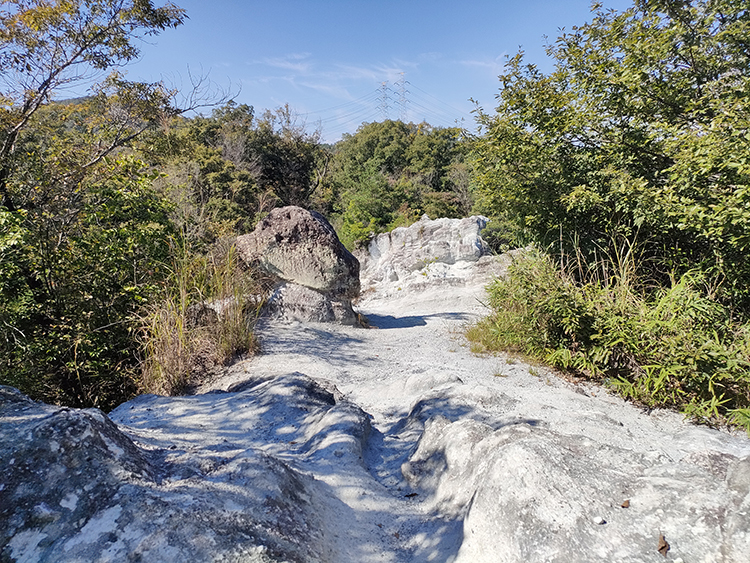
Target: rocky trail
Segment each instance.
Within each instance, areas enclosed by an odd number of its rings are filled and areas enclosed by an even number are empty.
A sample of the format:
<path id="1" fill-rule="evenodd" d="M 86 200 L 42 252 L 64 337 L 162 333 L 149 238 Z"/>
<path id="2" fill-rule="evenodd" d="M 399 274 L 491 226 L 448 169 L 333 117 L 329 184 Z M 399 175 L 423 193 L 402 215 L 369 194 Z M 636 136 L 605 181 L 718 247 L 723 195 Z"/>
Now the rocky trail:
<path id="1" fill-rule="evenodd" d="M 141 396 L 109 414 L 39 405 L 3 387 L 1 420 L 14 423 L 14 435 L 0 434 L 4 466 L 18 469 L 22 484 L 7 476 L 0 487 L 0 500 L 6 503 L 13 491 L 16 506 L 3 530 L 13 529 L 1 556 L 10 561 L 116 561 L 465 562 L 750 562 L 750 441 L 746 436 L 694 425 L 670 411 L 645 411 L 593 385 L 568 381 L 547 370 L 504 357 L 473 355 L 462 335 L 465 326 L 483 314 L 484 283 L 503 266 L 496 258 L 425 260 L 442 252 L 423 241 L 435 221 L 378 241 L 363 262 L 363 296 L 354 307 L 368 318 L 372 328 L 295 320 L 265 319 L 258 326 L 263 354 L 235 365 L 188 397 Z M 421 255 L 405 254 L 409 237 L 419 234 Z"/>
<path id="2" fill-rule="evenodd" d="M 310 467 L 291 450 L 288 458 L 326 484 L 328 494 L 339 502 L 328 505 L 327 517 L 339 561 L 660 561 L 659 538 L 664 535 L 670 545 L 669 560 L 698 561 L 750 561 L 750 516 L 746 489 L 733 491 L 728 472 L 738 484 L 750 477 L 748 440 L 687 423 L 679 414 L 660 410 L 646 412 L 594 385 L 565 381 L 550 371 L 505 358 L 472 354 L 462 336 L 465 325 L 484 313 L 483 286 L 446 288 L 388 298 L 375 294 L 359 305 L 376 330 L 298 323 L 266 323 L 262 330 L 263 356 L 242 365 L 209 388 L 229 389 L 247 379 L 289 377 L 288 366 L 329 388 L 334 385 L 345 401 L 362 409 L 371 425 L 368 437 L 354 447 L 347 447 L 352 434 L 330 439 L 336 446 L 326 455 L 347 474 Z M 713 556 L 694 558 L 699 545 Z M 725 504 L 732 497 L 741 502 L 730 509 Z"/>

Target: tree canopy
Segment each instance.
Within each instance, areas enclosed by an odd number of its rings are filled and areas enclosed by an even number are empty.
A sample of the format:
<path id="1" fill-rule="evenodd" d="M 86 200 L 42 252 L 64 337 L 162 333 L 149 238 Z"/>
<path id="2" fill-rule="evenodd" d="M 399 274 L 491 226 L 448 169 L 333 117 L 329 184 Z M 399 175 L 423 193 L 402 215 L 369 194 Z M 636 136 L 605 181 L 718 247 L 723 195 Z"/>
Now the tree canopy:
<path id="1" fill-rule="evenodd" d="M 151 126 L 175 112 L 171 92 L 161 85 L 126 82 L 117 69 L 138 56 L 138 40 L 182 23 L 185 12 L 171 4 L 158 8 L 148 0 L 3 0 L 0 9 L 0 62 L 3 68 L 0 104 L 0 334 L 0 381 L 17 386 L 37 398 L 79 406 L 112 406 L 133 391 L 133 370 L 137 362 L 137 349 L 131 331 L 131 318 L 141 302 L 155 289 L 169 253 L 169 204 L 150 187 L 154 176 L 138 161 L 121 150 Z M 64 88 L 88 83 L 98 77 L 91 97 L 62 103 L 54 99 Z"/>
<path id="2" fill-rule="evenodd" d="M 0 192 L 3 206 L 11 212 L 23 203 L 17 202 L 8 185 L 15 165 L 16 145 L 19 136 L 37 110 L 64 87 L 90 79 L 95 73 L 116 69 L 137 57 L 139 52 L 136 41 L 140 38 L 180 25 L 184 18 L 184 11 L 171 4 L 157 9 L 150 0 L 4 0 L 0 14 L 0 63 L 3 68 L 3 90 L 0 96 Z M 102 138 L 88 158 L 78 164 L 85 169 L 142 131 L 142 125 L 157 118 L 156 112 L 167 110 L 168 94 L 160 84 L 152 85 L 127 82 L 114 73 L 99 89 L 99 102 L 106 100 L 109 92 L 114 98 L 102 114 L 109 135 Z"/>
<path id="3" fill-rule="evenodd" d="M 557 65 L 552 73 L 544 74 L 520 53 L 507 62 L 495 113 L 478 113 L 485 134 L 475 143 L 483 201 L 492 210 L 510 215 L 526 235 L 546 246 L 554 243 L 568 253 L 614 254 L 613 246 L 636 243 L 656 278 L 698 267 L 723 286 L 724 297 L 748 302 L 750 223 L 750 139 L 748 132 L 750 77 L 750 14 L 746 3 L 736 0 L 637 0 L 633 7 L 619 14 L 595 4 L 593 21 L 560 36 L 547 50 Z"/>
<path id="4" fill-rule="evenodd" d="M 417 124 L 398 121 L 364 123 L 355 134 L 347 135 L 335 146 L 331 162 L 331 173 L 319 198 L 333 216 L 343 240 L 349 245 L 365 242 L 373 235 L 395 227 L 407 225 L 417 220 L 425 213 L 433 217 L 453 217 L 462 216 L 470 211 L 472 203 L 466 172 L 465 149 L 461 139 L 461 131 L 456 128 L 434 128 L 425 123 Z"/>

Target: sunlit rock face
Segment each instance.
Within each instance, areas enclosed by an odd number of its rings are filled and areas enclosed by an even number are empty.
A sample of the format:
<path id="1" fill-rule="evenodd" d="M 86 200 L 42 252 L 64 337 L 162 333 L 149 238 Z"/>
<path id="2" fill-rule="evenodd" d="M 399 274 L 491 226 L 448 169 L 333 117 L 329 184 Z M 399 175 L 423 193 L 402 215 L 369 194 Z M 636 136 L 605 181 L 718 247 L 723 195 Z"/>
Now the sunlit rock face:
<path id="1" fill-rule="evenodd" d="M 580 435 L 565 435 L 538 426 L 531 420 L 496 428 L 475 420 L 451 421 L 439 415 L 428 420 L 416 451 L 402 467 L 405 477 L 415 489 L 429 496 L 430 504 L 437 511 L 463 520 L 464 537 L 455 561 L 461 563 L 483 563 L 531 561 L 658 561 L 669 552 L 669 561 L 679 558 L 721 562 L 750 561 L 750 457 L 739 457 L 710 449 L 698 450 L 678 461 L 656 452 L 643 453 L 609 446 Z"/>
<path id="2" fill-rule="evenodd" d="M 432 220 L 425 215 L 421 220 L 408 227 L 401 227 L 375 237 L 366 248 L 356 253 L 361 265 L 363 285 L 364 290 L 376 289 L 387 294 L 395 291 L 418 290 L 434 286 L 457 285 L 486 282 L 494 274 L 498 273 L 499 264 L 480 234 L 489 221 L 486 217 L 477 216 L 461 219 L 444 218 Z"/>

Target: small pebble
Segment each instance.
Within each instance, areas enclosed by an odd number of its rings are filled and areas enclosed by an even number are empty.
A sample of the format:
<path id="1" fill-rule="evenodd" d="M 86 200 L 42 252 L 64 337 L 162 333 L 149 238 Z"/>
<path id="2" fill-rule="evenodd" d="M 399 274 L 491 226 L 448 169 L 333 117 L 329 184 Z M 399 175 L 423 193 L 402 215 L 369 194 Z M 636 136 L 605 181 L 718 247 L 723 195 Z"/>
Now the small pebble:
<path id="1" fill-rule="evenodd" d="M 599 525 L 603 525 L 607 523 L 605 519 L 600 516 L 595 516 L 593 519 L 595 523 Z"/>

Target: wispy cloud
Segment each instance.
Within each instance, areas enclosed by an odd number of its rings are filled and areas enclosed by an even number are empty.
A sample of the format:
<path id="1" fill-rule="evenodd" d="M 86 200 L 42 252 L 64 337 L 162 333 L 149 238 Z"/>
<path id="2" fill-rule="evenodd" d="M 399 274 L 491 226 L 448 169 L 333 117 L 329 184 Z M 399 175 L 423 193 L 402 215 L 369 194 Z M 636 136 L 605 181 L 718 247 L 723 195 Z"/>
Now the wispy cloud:
<path id="1" fill-rule="evenodd" d="M 319 82 L 308 80 L 298 82 L 301 87 L 307 88 L 339 100 L 350 100 L 354 98 L 347 87 L 337 83 L 333 83 L 326 80 Z"/>
<path id="2" fill-rule="evenodd" d="M 468 68 L 477 68 L 488 72 L 495 76 L 502 73 L 505 66 L 506 58 L 506 52 L 503 52 L 502 54 L 494 58 L 490 58 L 470 60 L 463 60 L 458 63 Z"/>
<path id="3" fill-rule="evenodd" d="M 363 65 L 333 61 L 323 64 L 316 60 L 312 53 L 303 52 L 301 53 L 291 53 L 249 61 L 248 65 L 266 70 L 261 71 L 260 75 L 264 75 L 269 79 L 278 78 L 280 74 L 292 81 L 303 78 L 307 79 L 306 84 L 318 85 L 333 82 L 341 82 L 366 81 L 376 84 L 385 80 L 395 81 L 400 78 L 401 73 L 418 70 L 420 62 L 401 59 L 396 59 L 386 62 Z M 429 53 L 419 56 L 429 60 L 437 54 Z M 261 76 L 256 75 L 256 79 L 262 80 Z"/>
<path id="4" fill-rule="evenodd" d="M 325 140 L 333 143 L 341 133 L 355 129 L 359 124 L 383 118 L 378 89 L 385 80 L 393 86 L 405 73 L 407 78 L 420 72 L 423 67 L 443 58 L 439 53 L 426 53 L 411 60 L 395 58 L 378 62 L 362 63 L 338 60 L 323 62 L 310 53 L 291 53 L 247 62 L 253 73 L 242 82 L 247 86 L 247 92 L 265 92 L 270 98 L 272 104 L 280 105 L 286 101 L 278 96 L 278 92 L 285 92 L 287 97 L 296 98 L 294 109 L 313 127 L 321 128 Z M 392 99 L 391 110 L 397 112 Z M 404 118 L 413 119 L 410 113 Z"/>
<path id="5" fill-rule="evenodd" d="M 297 73 L 304 74 L 311 72 L 314 64 L 310 59 L 311 53 L 293 53 L 278 57 L 271 57 L 263 59 L 257 63 L 274 68 L 292 71 Z"/>
<path id="6" fill-rule="evenodd" d="M 376 84 L 385 81 L 393 82 L 399 79 L 401 74 L 409 70 L 414 70 L 419 66 L 415 63 L 411 63 L 404 61 L 394 61 L 391 63 L 385 63 L 361 66 L 348 64 L 336 64 L 328 75 L 339 80 L 356 81 L 367 81 Z"/>

